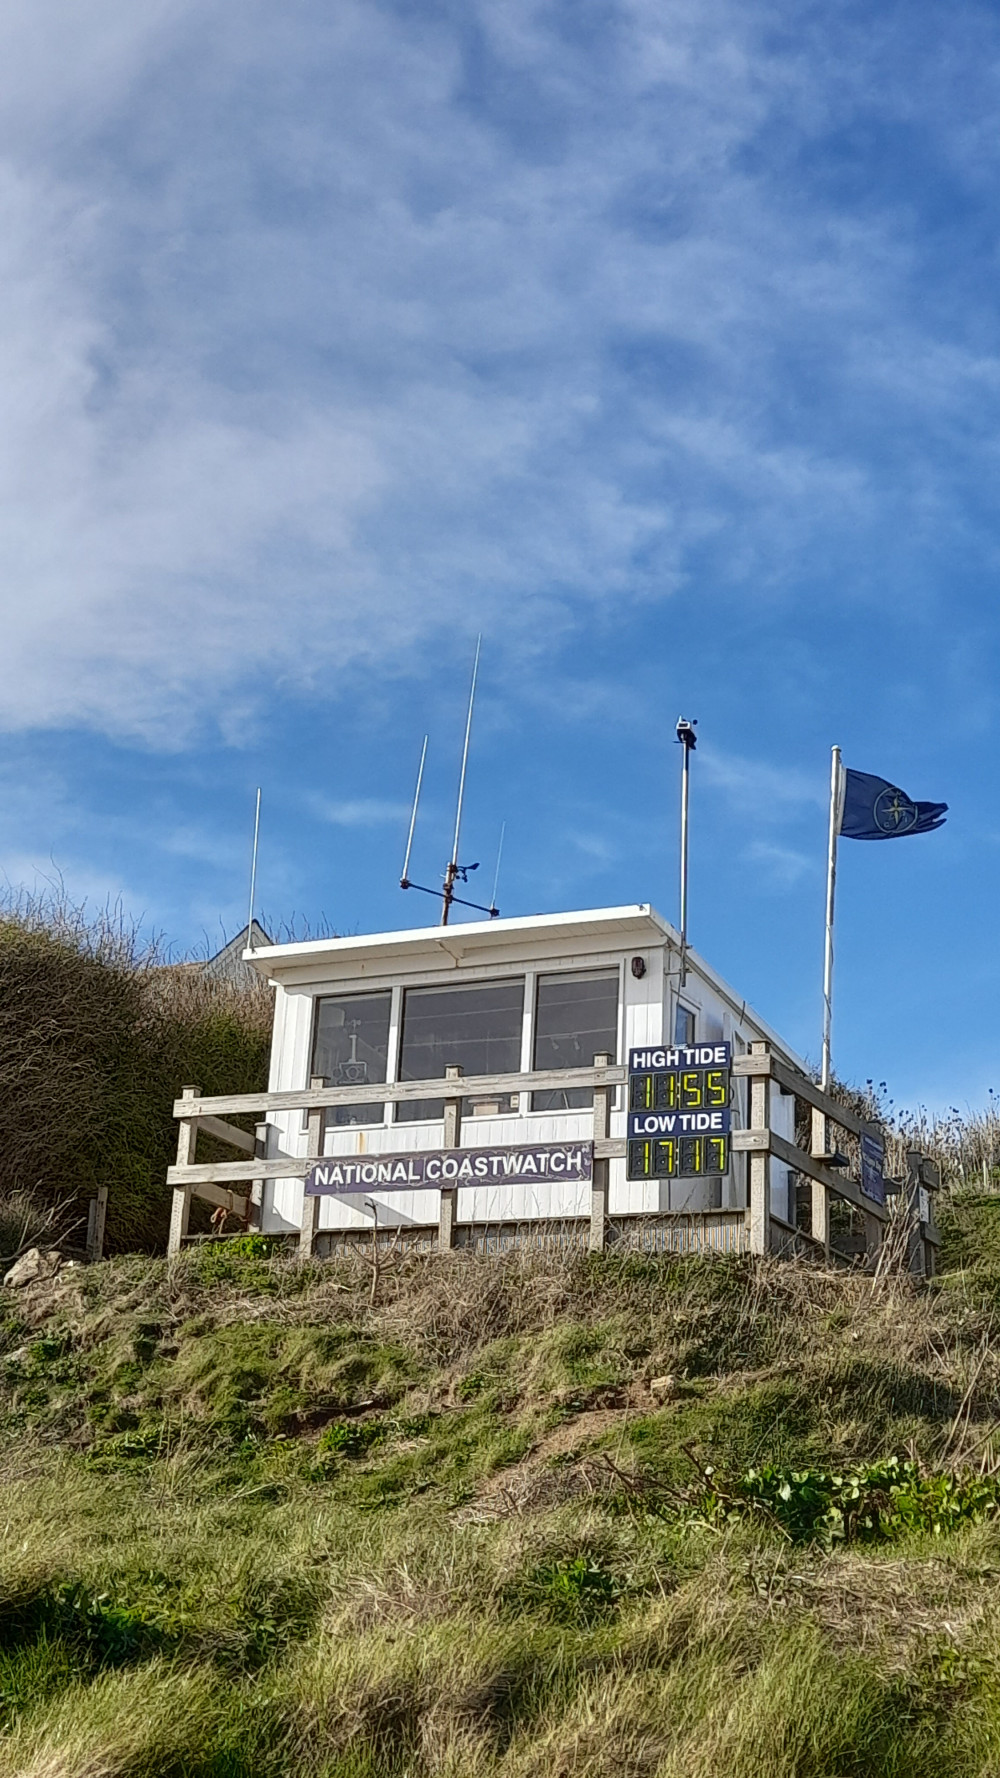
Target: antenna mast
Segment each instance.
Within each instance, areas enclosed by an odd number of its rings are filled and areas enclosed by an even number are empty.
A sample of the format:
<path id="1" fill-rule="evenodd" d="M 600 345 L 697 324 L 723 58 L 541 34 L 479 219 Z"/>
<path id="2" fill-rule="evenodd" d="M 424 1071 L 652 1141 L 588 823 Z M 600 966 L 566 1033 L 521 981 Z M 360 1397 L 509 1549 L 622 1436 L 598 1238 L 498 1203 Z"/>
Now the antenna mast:
<path id="1" fill-rule="evenodd" d="M 496 897 L 498 888 L 500 869 L 505 833 L 506 822 L 504 821 L 501 826 L 495 874 L 490 909 L 491 914 L 496 911 Z"/>
<path id="2" fill-rule="evenodd" d="M 447 925 L 452 905 L 465 906 L 494 918 L 500 913 L 495 903 L 496 883 L 492 902 L 488 908 L 455 895 L 455 883 L 468 883 L 468 873 L 479 868 L 478 862 L 467 865 L 459 864 L 459 846 L 474 705 L 482 638 L 480 632 L 476 648 L 464 736 L 453 843 L 441 890 L 432 889 L 414 882 L 409 878 L 409 868 L 428 741 L 424 736 L 400 885 L 403 890 L 413 889 L 440 897 L 442 902 L 441 925 Z"/>
<path id="3" fill-rule="evenodd" d="M 472 721 L 482 637 L 480 632 L 477 642 L 468 706 L 459 783 L 454 837 L 451 858 L 445 872 L 441 924 L 447 926 L 451 906 L 454 899 L 454 886 L 463 869 L 458 862 L 459 845 Z M 464 868 L 475 869 L 477 865 Z"/>
<path id="4" fill-rule="evenodd" d="M 406 889 L 411 886 L 408 875 L 408 871 L 414 835 L 416 819 L 428 744 L 428 736 L 425 734 L 421 753 L 409 830 L 400 884 L 401 889 Z"/>
<path id="5" fill-rule="evenodd" d="M 253 932 L 254 910 L 261 800 L 261 788 L 257 786 L 253 838 L 247 934 L 247 948 L 253 950 Z"/>
<path id="6" fill-rule="evenodd" d="M 684 988 L 686 981 L 688 911 L 688 829 L 690 757 L 697 744 L 695 732 L 697 719 L 690 721 L 681 716 L 676 724 L 676 736 L 683 749 L 682 762 L 680 840 L 680 931 L 681 939 L 680 962 L 680 987 Z"/>

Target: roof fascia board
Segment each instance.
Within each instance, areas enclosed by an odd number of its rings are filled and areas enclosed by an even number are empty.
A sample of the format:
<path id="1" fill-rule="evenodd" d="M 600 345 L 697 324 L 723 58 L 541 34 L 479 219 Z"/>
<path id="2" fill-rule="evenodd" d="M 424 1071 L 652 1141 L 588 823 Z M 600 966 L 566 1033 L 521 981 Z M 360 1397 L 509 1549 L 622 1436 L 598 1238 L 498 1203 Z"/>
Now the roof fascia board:
<path id="1" fill-rule="evenodd" d="M 646 903 L 622 907 L 462 924 L 446 928 L 438 926 L 257 948 L 243 952 L 245 960 L 266 975 L 281 975 L 286 969 L 322 962 L 359 961 L 376 955 L 384 959 L 415 955 L 425 950 L 438 956 L 445 951 L 459 963 L 482 949 L 503 949 L 523 946 L 525 942 L 541 943 L 549 939 L 580 940 L 607 935 L 622 940 L 633 933 L 649 944 L 677 938 L 673 928 Z"/>

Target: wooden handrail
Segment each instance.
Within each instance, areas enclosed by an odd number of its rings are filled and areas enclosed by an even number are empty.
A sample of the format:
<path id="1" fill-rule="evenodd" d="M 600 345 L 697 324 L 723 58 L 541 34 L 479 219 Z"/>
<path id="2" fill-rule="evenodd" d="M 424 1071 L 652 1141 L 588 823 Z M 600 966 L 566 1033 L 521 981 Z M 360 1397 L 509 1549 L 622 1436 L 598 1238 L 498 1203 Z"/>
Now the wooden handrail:
<path id="1" fill-rule="evenodd" d="M 870 1121 L 862 1118 L 823 1091 L 805 1076 L 772 1054 L 760 1055 L 751 1054 L 735 1058 L 732 1064 L 732 1072 L 735 1077 L 770 1078 L 788 1093 L 800 1098 L 839 1126 L 859 1135 L 870 1127 Z"/>
<path id="2" fill-rule="evenodd" d="M 366 1083 L 344 1087 L 309 1088 L 238 1095 L 201 1096 L 177 1099 L 172 1112 L 177 1119 L 198 1119 L 212 1116 L 301 1110 L 345 1105 L 410 1102 L 425 1099 L 441 1100 L 448 1096 L 448 1083 L 442 1076 L 424 1080 L 389 1083 Z M 627 1079 L 627 1068 L 619 1065 L 562 1070 L 547 1070 L 462 1077 L 462 1097 L 483 1097 L 501 1094 L 620 1085 Z"/>

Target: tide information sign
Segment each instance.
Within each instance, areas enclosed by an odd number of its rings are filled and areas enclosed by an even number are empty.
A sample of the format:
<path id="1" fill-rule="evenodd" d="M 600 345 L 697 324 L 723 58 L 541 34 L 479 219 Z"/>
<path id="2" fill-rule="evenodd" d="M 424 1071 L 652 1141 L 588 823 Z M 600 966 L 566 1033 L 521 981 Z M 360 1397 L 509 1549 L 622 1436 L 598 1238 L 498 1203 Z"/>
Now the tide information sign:
<path id="1" fill-rule="evenodd" d="M 728 1043 L 698 1043 L 687 1045 L 634 1048 L 629 1051 L 627 1179 L 714 1177 L 728 1173 L 730 1156 L 731 1047 Z"/>

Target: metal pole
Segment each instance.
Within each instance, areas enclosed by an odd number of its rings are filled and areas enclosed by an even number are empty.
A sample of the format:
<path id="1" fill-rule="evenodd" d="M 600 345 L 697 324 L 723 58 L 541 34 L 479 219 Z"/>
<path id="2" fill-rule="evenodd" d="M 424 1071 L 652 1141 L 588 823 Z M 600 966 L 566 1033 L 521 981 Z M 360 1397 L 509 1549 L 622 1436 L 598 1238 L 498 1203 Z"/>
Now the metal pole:
<path id="1" fill-rule="evenodd" d="M 459 871 L 458 861 L 461 825 L 474 703 L 482 638 L 481 633 L 477 640 L 465 730 L 458 794 L 452 856 L 445 872 L 441 924 L 447 925 L 454 894 L 454 887 Z"/>
<path id="2" fill-rule="evenodd" d="M 680 924 L 682 944 L 682 958 L 686 951 L 687 935 L 688 879 L 688 824 L 689 802 L 689 751 L 685 745 L 683 751 L 682 768 L 680 856 Z"/>
<path id="3" fill-rule="evenodd" d="M 408 872 L 412 847 L 427 750 L 428 736 L 425 734 L 421 753 L 403 867 L 400 883 L 401 888 L 405 888 L 409 886 Z"/>
<path id="4" fill-rule="evenodd" d="M 824 1091 L 829 1091 L 831 1076 L 832 1000 L 833 965 L 834 961 L 834 919 L 837 849 L 840 820 L 841 772 L 841 752 L 839 746 L 833 746 L 831 752 L 831 776 L 828 851 L 823 998 L 823 1025 L 821 1086 Z"/>
<path id="5" fill-rule="evenodd" d="M 680 717 L 676 727 L 677 737 L 683 748 L 681 792 L 680 855 L 680 926 L 681 942 L 680 965 L 680 986 L 684 986 L 686 979 L 686 962 L 688 907 L 688 822 L 689 800 L 689 772 L 690 754 L 696 745 L 695 723 Z"/>
<path id="6" fill-rule="evenodd" d="M 261 799 L 261 790 L 258 786 L 256 793 L 256 799 L 254 825 L 247 934 L 247 948 L 253 950 L 253 927 L 258 848 Z"/>
<path id="7" fill-rule="evenodd" d="M 449 862 L 445 872 L 442 902 L 442 911 L 440 924 L 445 927 L 449 922 L 449 915 L 454 896 L 454 886 L 457 874 L 454 862 Z"/>

